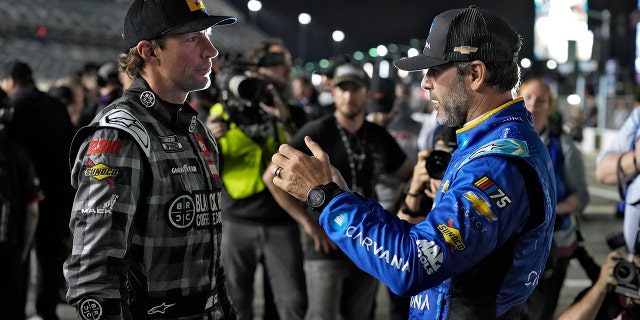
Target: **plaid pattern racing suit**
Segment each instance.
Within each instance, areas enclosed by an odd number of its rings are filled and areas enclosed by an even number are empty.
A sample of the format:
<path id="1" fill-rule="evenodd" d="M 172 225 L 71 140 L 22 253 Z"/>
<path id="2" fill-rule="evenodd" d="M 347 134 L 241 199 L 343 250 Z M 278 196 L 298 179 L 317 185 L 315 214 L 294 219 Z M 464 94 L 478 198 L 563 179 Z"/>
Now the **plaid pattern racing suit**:
<path id="1" fill-rule="evenodd" d="M 89 126 L 82 128 L 75 137 L 71 152 L 72 184 L 77 189 L 70 224 L 73 235 L 73 249 L 64 266 L 65 277 L 69 286 L 66 299 L 77 308 L 80 317 L 84 319 L 155 319 L 160 318 L 183 319 L 236 319 L 224 283 L 224 272 L 219 260 L 221 231 L 220 193 L 222 185 L 218 171 L 218 150 L 214 139 L 188 104 L 174 105 L 158 99 L 143 79 L 137 78 L 132 86 L 122 97 L 100 112 Z"/>

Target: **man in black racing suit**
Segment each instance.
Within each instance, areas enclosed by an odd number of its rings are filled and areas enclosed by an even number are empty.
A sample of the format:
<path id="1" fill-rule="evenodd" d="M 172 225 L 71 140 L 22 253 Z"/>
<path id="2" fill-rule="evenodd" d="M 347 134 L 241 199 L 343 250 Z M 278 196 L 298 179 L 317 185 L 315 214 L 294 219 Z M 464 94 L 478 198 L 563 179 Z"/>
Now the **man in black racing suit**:
<path id="1" fill-rule="evenodd" d="M 212 59 L 219 53 L 209 40 L 209 27 L 234 23 L 236 17 L 212 16 L 207 13 L 202 1 L 135 0 L 125 18 L 124 37 L 130 51 L 119 58 L 120 68 L 135 80 L 125 94 L 98 114 L 89 126 L 82 128 L 75 137 L 71 152 L 72 184 L 77 189 L 70 224 L 73 235 L 73 249 L 64 266 L 65 277 L 68 284 L 67 300 L 77 308 L 79 317 L 86 319 L 236 319 L 228 296 L 220 259 L 221 222 L 220 193 L 222 185 L 218 172 L 219 156 L 216 142 L 204 125 L 196 119 L 197 114 L 185 101 L 189 92 L 209 87 Z"/>

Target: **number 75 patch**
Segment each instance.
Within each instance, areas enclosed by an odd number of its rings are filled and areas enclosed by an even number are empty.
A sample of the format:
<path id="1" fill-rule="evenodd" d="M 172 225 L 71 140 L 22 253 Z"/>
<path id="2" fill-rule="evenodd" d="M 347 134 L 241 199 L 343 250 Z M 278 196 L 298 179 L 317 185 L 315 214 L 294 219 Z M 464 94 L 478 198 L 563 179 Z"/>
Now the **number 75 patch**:
<path id="1" fill-rule="evenodd" d="M 508 206 L 512 201 L 510 198 L 495 182 L 485 175 L 480 178 L 473 183 L 476 187 L 486 194 L 495 205 L 500 208 L 504 208 Z"/>

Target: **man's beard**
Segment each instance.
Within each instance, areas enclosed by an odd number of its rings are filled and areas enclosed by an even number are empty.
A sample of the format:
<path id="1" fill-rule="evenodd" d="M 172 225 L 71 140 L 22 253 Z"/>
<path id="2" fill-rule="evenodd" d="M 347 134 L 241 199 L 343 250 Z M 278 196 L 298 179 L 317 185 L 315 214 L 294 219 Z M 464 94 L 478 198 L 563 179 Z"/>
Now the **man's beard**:
<path id="1" fill-rule="evenodd" d="M 467 118 L 470 107 L 470 99 L 466 88 L 465 88 L 462 76 L 458 75 L 457 74 L 451 86 L 438 100 L 442 110 L 438 114 L 437 119 L 439 124 L 451 127 L 461 127 L 467 122 Z"/>

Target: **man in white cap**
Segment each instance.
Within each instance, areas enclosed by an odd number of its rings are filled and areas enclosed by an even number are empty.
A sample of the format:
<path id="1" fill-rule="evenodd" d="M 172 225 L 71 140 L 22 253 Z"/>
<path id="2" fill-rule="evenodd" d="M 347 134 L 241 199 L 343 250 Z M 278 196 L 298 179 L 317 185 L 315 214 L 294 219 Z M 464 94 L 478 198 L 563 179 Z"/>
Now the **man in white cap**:
<path id="1" fill-rule="evenodd" d="M 221 217 L 220 194 L 222 186 L 218 171 L 218 151 L 216 143 L 206 127 L 197 118 L 197 113 L 185 102 L 189 92 L 209 88 L 212 63 L 218 52 L 209 39 L 209 27 L 234 23 L 237 18 L 207 14 L 203 1 L 187 0 L 136 0 L 130 7 L 125 19 L 123 36 L 129 50 L 119 58 L 119 68 L 133 78 L 134 82 L 122 97 L 100 111 L 93 122 L 79 131 L 74 140 L 71 153 L 72 183 L 77 190 L 73 206 L 70 227 L 73 233 L 73 249 L 63 268 L 68 285 L 67 300 L 76 307 L 81 319 L 237 319 L 226 290 L 224 272 L 220 262 Z"/>
<path id="2" fill-rule="evenodd" d="M 438 113 L 438 122 L 452 127 L 462 126 L 456 133 L 458 148 L 454 153 L 434 199 L 434 204 L 424 221 L 415 225 L 398 219 L 374 201 L 345 190 L 346 186 L 334 182 L 329 156 L 309 137 L 304 140 L 313 154 L 313 158 L 285 144 L 272 158 L 274 174 L 273 183 L 320 212 L 319 222 L 333 242 L 361 268 L 383 282 L 398 295 L 411 295 L 410 319 L 525 319 L 525 304 L 544 268 L 551 243 L 555 210 L 555 186 L 552 167 L 548 153 L 534 129 L 531 116 L 521 98 L 513 99 L 512 89 L 520 82 L 517 58 L 521 45 L 520 37 L 501 16 L 474 6 L 444 12 L 435 17 L 422 55 L 394 62 L 397 68 L 410 71 L 427 69 L 421 85 L 428 91 Z M 414 193 L 424 190 L 409 190 Z"/>

